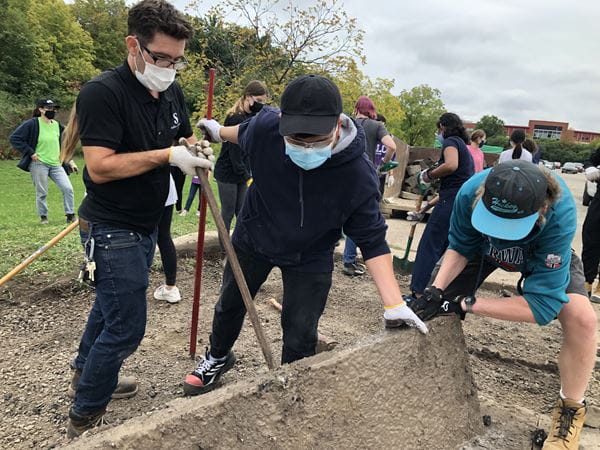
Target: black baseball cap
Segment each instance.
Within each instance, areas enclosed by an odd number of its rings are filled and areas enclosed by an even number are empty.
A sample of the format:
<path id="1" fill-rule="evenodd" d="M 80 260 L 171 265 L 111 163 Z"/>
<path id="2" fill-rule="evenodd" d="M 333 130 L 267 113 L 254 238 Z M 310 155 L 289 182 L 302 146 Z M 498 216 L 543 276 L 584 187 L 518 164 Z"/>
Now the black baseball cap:
<path id="1" fill-rule="evenodd" d="M 44 98 L 42 99 L 38 99 L 36 103 L 37 107 L 50 107 L 59 108 L 59 107 L 52 99 Z"/>
<path id="2" fill-rule="evenodd" d="M 279 131 L 282 136 L 288 136 L 297 134 L 326 135 L 332 132 L 342 111 L 342 101 L 340 92 L 337 86 L 329 79 L 318 75 L 303 75 L 290 82 L 286 87 L 281 98 L 281 117 L 279 125 Z"/>
<path id="3" fill-rule="evenodd" d="M 515 160 L 498 164 L 490 172 L 485 181 L 483 196 L 477 203 L 473 211 L 471 222 L 475 229 L 488 236 L 500 239 L 515 241 L 525 238 L 531 231 L 539 217 L 539 211 L 547 197 L 547 179 L 538 166 L 523 160 Z"/>

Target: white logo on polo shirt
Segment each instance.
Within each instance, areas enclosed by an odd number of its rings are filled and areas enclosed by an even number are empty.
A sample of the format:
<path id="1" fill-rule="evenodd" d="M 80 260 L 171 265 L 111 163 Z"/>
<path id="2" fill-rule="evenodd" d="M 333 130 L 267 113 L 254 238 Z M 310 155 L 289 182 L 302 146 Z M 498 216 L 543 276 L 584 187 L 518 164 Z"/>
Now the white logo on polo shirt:
<path id="1" fill-rule="evenodd" d="M 179 120 L 177 112 L 176 112 L 172 114 L 173 120 L 173 124 L 171 127 L 171 129 L 174 129 L 178 127 L 179 125 Z"/>

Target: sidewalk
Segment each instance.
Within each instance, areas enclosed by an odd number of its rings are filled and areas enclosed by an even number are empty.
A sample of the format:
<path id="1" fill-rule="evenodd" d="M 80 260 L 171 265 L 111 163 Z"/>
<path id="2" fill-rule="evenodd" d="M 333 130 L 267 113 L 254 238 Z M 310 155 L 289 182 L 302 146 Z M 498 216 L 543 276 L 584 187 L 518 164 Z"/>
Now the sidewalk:
<path id="1" fill-rule="evenodd" d="M 401 258 L 404 255 L 411 224 L 412 223 L 402 219 L 387 219 L 386 222 L 388 226 L 387 236 L 387 240 L 393 254 Z M 520 277 L 520 273 L 512 273 L 501 270 L 497 270 L 487 278 L 486 283 L 493 283 L 499 286 L 506 287 L 510 289 L 514 289 Z M 419 223 L 416 228 L 414 237 L 410 252 L 409 259 L 414 261 L 419 242 L 426 224 L 424 223 Z"/>

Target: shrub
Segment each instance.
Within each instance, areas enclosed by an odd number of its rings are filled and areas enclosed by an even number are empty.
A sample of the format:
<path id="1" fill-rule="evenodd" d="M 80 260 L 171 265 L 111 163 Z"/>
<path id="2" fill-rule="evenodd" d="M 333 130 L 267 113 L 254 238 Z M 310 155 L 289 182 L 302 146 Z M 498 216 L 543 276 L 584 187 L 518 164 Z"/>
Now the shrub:
<path id="1" fill-rule="evenodd" d="M 19 154 L 11 146 L 8 140 L 10 134 L 22 121 L 30 116 L 33 109 L 33 105 L 24 102 L 4 91 L 0 91 L 0 159 L 8 159 L 17 157 Z"/>
<path id="2" fill-rule="evenodd" d="M 562 163 L 569 162 L 581 162 L 583 163 L 589 159 L 591 153 L 596 147 L 589 144 L 582 144 L 543 139 L 535 140 L 542 152 L 541 158 L 551 161 L 558 161 Z"/>

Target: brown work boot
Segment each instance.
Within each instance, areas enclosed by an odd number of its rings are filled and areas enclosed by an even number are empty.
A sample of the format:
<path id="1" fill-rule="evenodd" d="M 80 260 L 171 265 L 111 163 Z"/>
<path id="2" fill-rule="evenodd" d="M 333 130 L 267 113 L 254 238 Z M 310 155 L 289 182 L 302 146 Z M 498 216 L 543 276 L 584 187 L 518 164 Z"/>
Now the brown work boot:
<path id="1" fill-rule="evenodd" d="M 592 293 L 592 283 L 584 282 L 585 290 L 587 293 L 588 297 L 591 297 Z"/>
<path id="2" fill-rule="evenodd" d="M 113 399 L 123 399 L 130 398 L 136 395 L 138 391 L 138 385 L 134 376 L 124 376 L 123 377 L 119 377 L 117 386 L 111 397 Z M 81 374 L 81 370 L 73 370 L 73 375 L 66 394 L 71 398 L 75 398 L 77 387 Z"/>
<path id="3" fill-rule="evenodd" d="M 88 430 L 106 424 L 104 417 L 106 410 L 105 408 L 97 412 L 86 415 L 81 415 L 74 412 L 72 407 L 69 412 L 69 424 L 67 428 L 67 435 L 69 439 L 72 439 L 79 436 Z"/>
<path id="4" fill-rule="evenodd" d="M 596 303 L 600 303 L 600 281 L 599 281 L 591 294 L 590 298 L 591 302 Z"/>
<path id="5" fill-rule="evenodd" d="M 560 449 L 563 450 L 577 450 L 579 447 L 579 441 L 582 428 L 584 423 L 586 411 L 586 405 L 567 399 L 559 399 L 552 411 L 552 424 L 547 438 L 543 446 L 544 450 Z"/>

